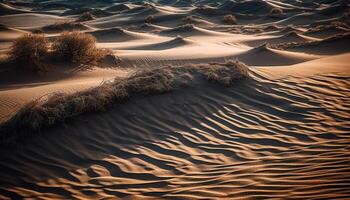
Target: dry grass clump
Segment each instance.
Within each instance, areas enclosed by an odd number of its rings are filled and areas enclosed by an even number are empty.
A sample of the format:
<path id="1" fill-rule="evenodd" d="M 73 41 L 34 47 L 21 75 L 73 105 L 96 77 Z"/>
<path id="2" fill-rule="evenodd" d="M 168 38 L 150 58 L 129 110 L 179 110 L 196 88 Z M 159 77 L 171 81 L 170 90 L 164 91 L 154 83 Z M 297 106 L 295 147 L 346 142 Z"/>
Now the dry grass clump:
<path id="1" fill-rule="evenodd" d="M 169 66 L 165 67 L 150 69 L 145 69 L 137 71 L 127 78 L 122 80 L 116 80 L 112 82 L 106 82 L 95 88 L 69 95 L 65 94 L 58 94 L 50 96 L 46 99 L 39 99 L 28 104 L 9 120 L 0 126 L 0 142 L 4 144 L 15 142 L 30 136 L 31 134 L 40 132 L 43 128 L 47 128 L 83 113 L 100 111 L 104 110 L 114 104 L 119 104 L 133 96 L 163 93 L 187 85 L 191 82 L 201 80 L 206 80 L 227 86 L 232 85 L 234 81 L 242 79 L 249 78 L 248 69 L 246 65 L 238 61 L 230 61 L 223 64 L 217 63 L 176 67 Z"/>
<path id="2" fill-rule="evenodd" d="M 195 30 L 193 29 L 195 28 L 194 25 L 190 24 L 184 24 L 186 25 L 181 25 L 175 28 L 174 29 L 174 30 L 183 32 Z"/>
<path id="3" fill-rule="evenodd" d="M 83 22 L 93 20 L 95 19 L 95 16 L 90 12 L 85 12 L 75 21 L 79 22 Z"/>
<path id="4" fill-rule="evenodd" d="M 146 17 L 144 21 L 146 22 L 144 23 L 149 23 L 150 24 L 155 23 L 155 17 L 152 15 L 150 15 Z"/>
<path id="5" fill-rule="evenodd" d="M 275 7 L 270 10 L 270 15 L 279 15 L 283 14 L 283 10 L 281 8 L 277 8 Z"/>
<path id="6" fill-rule="evenodd" d="M 54 53 L 63 59 L 74 63 L 81 64 L 94 64 L 99 60 L 106 54 L 101 50 L 96 47 L 96 38 L 91 35 L 76 31 L 72 32 L 65 32 L 60 35 L 54 42 L 52 46 Z"/>
<path id="7" fill-rule="evenodd" d="M 197 22 L 198 20 L 193 16 L 187 16 L 183 18 L 182 17 L 182 22 L 185 24 L 193 24 Z"/>
<path id="8" fill-rule="evenodd" d="M 57 22 L 53 24 L 42 27 L 41 30 L 45 32 L 57 32 L 68 31 L 81 30 L 85 29 L 84 25 L 80 23 L 69 21 L 64 21 L 62 22 Z"/>
<path id="9" fill-rule="evenodd" d="M 224 16 L 223 21 L 227 24 L 234 25 L 232 24 L 237 24 L 237 21 L 236 17 L 230 14 Z"/>
<path id="10" fill-rule="evenodd" d="M 9 60 L 14 62 L 18 65 L 24 68 L 34 71 L 38 72 L 45 71 L 46 68 L 43 62 L 44 58 L 47 54 L 49 49 L 48 46 L 48 41 L 43 34 L 32 34 L 28 33 L 23 35 L 15 40 L 12 45 L 9 52 L 8 51 Z"/>

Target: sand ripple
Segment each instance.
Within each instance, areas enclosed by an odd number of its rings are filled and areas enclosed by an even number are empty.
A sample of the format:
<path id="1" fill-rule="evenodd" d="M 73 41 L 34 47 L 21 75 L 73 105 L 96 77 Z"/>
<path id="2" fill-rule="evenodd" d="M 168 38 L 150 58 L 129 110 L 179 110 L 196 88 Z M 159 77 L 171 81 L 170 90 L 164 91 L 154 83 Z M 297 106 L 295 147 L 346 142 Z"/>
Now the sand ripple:
<path id="1" fill-rule="evenodd" d="M 238 83 L 228 89 L 206 83 L 163 95 L 135 98 L 126 104 L 104 113 L 84 116 L 62 127 L 49 131 L 22 148 L 15 151 L 2 149 L 0 155 L 0 198 L 17 198 L 21 197 L 82 199 L 124 198 L 198 199 L 205 197 L 212 199 L 239 199 L 243 197 L 254 199 L 324 199 L 345 198 L 350 196 L 350 109 L 350 77 L 339 74 L 332 74 L 305 78 L 289 77 L 273 81 L 255 74 L 254 80 Z"/>

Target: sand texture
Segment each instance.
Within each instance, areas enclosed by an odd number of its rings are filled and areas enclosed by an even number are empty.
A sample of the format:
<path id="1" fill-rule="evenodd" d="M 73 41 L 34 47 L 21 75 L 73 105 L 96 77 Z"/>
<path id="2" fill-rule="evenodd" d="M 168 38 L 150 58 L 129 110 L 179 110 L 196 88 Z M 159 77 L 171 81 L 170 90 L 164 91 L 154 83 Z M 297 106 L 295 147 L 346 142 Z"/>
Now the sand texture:
<path id="1" fill-rule="evenodd" d="M 11 1 L 0 5 L 0 199 L 346 199 L 350 197 L 350 6 L 347 0 L 325 0 L 307 1 L 285 0 L 241 0 L 199 1 L 173 0 L 151 1 L 147 3 L 138 0 L 82 1 L 74 0 L 40 1 Z M 48 126 L 44 126 L 34 133 L 22 130 L 15 133 L 24 138 L 8 145 L 5 141 L 2 126 L 33 100 L 50 98 L 55 93 L 80 94 L 108 83 L 132 79 L 139 71 L 151 69 L 155 72 L 167 66 L 179 67 L 224 63 L 231 60 L 238 60 L 246 64 L 249 78 L 212 81 L 227 72 L 219 72 L 198 78 L 195 72 L 185 70 L 168 75 L 176 86 L 160 92 L 140 92 L 134 88 L 129 98 L 95 112 L 84 112 Z M 62 60 L 49 63 L 49 68 L 46 72 L 38 73 L 29 72 L 14 64 L 6 63 L 7 54 L 14 40 L 25 33 L 40 32 L 52 43 L 62 32 L 76 30 L 95 36 L 98 48 L 109 49 L 110 54 L 93 66 L 76 65 Z M 84 12 L 89 12 L 94 17 L 85 21 L 78 21 Z M 229 14 L 236 16 L 235 24 L 226 19 Z M 153 82 L 146 82 L 139 88 L 144 88 Z M 88 98 L 96 98 L 93 93 Z"/>

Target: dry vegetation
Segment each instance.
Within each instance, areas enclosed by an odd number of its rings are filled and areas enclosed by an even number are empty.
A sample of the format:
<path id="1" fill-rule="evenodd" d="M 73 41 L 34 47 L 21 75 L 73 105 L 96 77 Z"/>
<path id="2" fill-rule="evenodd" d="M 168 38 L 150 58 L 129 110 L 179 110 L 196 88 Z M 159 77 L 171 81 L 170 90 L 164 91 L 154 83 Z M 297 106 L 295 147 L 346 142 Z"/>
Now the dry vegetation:
<path id="1" fill-rule="evenodd" d="M 155 17 L 152 15 L 150 15 L 145 18 L 145 23 L 149 23 L 150 24 L 155 23 Z"/>
<path id="2" fill-rule="evenodd" d="M 66 32 L 61 34 L 54 42 L 52 46 L 54 53 L 61 58 L 68 61 L 79 64 L 95 64 L 99 60 L 105 55 L 104 51 L 97 48 L 96 45 L 96 38 L 91 35 L 76 31 L 72 32 Z"/>
<path id="3" fill-rule="evenodd" d="M 230 14 L 226 15 L 225 14 L 223 21 L 227 24 L 234 25 L 232 24 L 237 24 L 237 20 L 236 17 Z"/>
<path id="4" fill-rule="evenodd" d="M 90 12 L 85 12 L 75 21 L 80 22 L 81 22 L 93 20 L 95 19 L 95 16 Z"/>
<path id="5" fill-rule="evenodd" d="M 231 61 L 223 64 L 216 63 L 199 65 L 194 65 L 183 67 L 170 67 L 172 66 L 137 71 L 128 78 L 121 80 L 117 80 L 110 82 L 106 82 L 98 87 L 84 91 L 69 95 L 65 94 L 57 94 L 49 97 L 45 100 L 42 99 L 36 100 L 28 104 L 9 120 L 0 126 L 0 142 L 7 144 L 23 139 L 33 133 L 38 133 L 44 128 L 50 127 L 78 115 L 89 112 L 94 112 L 103 110 L 114 104 L 119 104 L 131 97 L 137 95 L 157 94 L 162 93 L 187 85 L 192 81 L 206 80 L 227 86 L 232 85 L 234 81 L 242 79 L 249 78 L 248 69 L 246 65 L 238 61 Z"/>
<path id="6" fill-rule="evenodd" d="M 194 25 L 190 24 L 184 24 L 186 25 L 181 25 L 175 28 L 174 29 L 174 30 L 178 31 L 187 32 L 185 31 L 190 31 L 194 30 Z"/>
<path id="7" fill-rule="evenodd" d="M 9 60 L 15 63 L 21 67 L 27 69 L 38 72 L 45 71 L 46 69 L 44 62 L 44 59 L 48 52 L 48 41 L 44 35 L 38 34 L 24 34 L 24 35 L 16 39 L 13 43 L 8 54 Z"/>
<path id="8" fill-rule="evenodd" d="M 47 69 L 45 62 L 48 61 L 48 57 L 54 57 L 59 59 L 77 64 L 90 65 L 94 65 L 101 59 L 108 54 L 110 54 L 110 51 L 103 49 L 98 49 L 96 46 L 96 39 L 92 35 L 83 33 L 78 31 L 74 31 L 72 32 L 65 32 L 56 38 L 51 45 L 46 37 L 42 34 L 25 34 L 14 41 L 8 54 L 8 62 L 13 62 L 25 69 L 29 69 L 36 72 L 46 71 Z"/>
<path id="9" fill-rule="evenodd" d="M 283 14 L 283 10 L 279 8 L 272 8 L 270 12 L 270 15 L 279 15 Z"/>
<path id="10" fill-rule="evenodd" d="M 184 24 L 192 24 L 196 22 L 196 18 L 195 20 L 194 16 L 187 16 L 183 18 L 182 21 Z"/>
<path id="11" fill-rule="evenodd" d="M 62 22 L 57 22 L 53 24 L 43 27 L 40 29 L 38 30 L 42 30 L 44 32 L 57 32 L 68 31 L 81 30 L 85 29 L 84 25 L 80 23 L 69 21 L 64 21 Z"/>

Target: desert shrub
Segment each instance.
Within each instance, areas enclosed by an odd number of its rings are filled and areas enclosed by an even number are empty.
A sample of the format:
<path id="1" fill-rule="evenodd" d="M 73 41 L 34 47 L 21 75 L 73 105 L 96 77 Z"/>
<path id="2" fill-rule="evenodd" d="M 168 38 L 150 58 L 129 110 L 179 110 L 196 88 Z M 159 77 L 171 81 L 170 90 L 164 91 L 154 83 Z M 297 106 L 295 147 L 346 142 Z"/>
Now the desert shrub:
<path id="1" fill-rule="evenodd" d="M 184 24 L 186 25 L 181 25 L 175 28 L 175 30 L 182 31 L 190 31 L 194 30 L 195 26 L 194 28 L 194 25 L 190 24 Z"/>
<path id="2" fill-rule="evenodd" d="M 12 45 L 8 54 L 10 60 L 15 62 L 22 67 L 35 71 L 42 71 L 46 70 L 45 66 L 43 62 L 44 58 L 47 54 L 48 50 L 48 41 L 43 34 L 25 34 L 15 40 Z"/>
<path id="3" fill-rule="evenodd" d="M 81 32 L 75 31 L 73 32 L 65 32 L 60 35 L 53 43 L 52 47 L 55 54 L 61 58 L 68 61 L 78 64 L 94 64 L 104 56 L 104 52 L 96 47 L 96 39 L 92 35 L 83 33 Z"/>
<path id="4" fill-rule="evenodd" d="M 67 31 L 80 30 L 85 28 L 83 24 L 75 22 L 69 21 L 65 21 L 61 22 L 57 22 L 53 24 L 48 25 L 41 28 L 41 30 L 48 32 L 56 32 Z"/>
<path id="5" fill-rule="evenodd" d="M 182 22 L 185 24 L 191 24 L 196 22 L 196 19 L 192 16 L 187 16 L 183 18 L 182 17 Z"/>
<path id="6" fill-rule="evenodd" d="M 145 18 L 145 23 L 149 23 L 150 24 L 155 23 L 155 17 L 152 15 L 150 15 Z"/>
<path id="7" fill-rule="evenodd" d="M 93 20 L 95 19 L 94 15 L 90 12 L 85 12 L 75 21 L 80 22 L 81 22 Z"/>
<path id="8" fill-rule="evenodd" d="M 225 14 L 223 21 L 228 24 L 237 24 L 237 20 L 236 17 L 230 14 L 226 15 Z"/>
<path id="9" fill-rule="evenodd" d="M 32 30 L 32 33 L 35 34 L 44 34 L 45 32 L 40 28 L 38 29 Z"/>
<path id="10" fill-rule="evenodd" d="M 20 140 L 33 133 L 37 133 L 44 128 L 52 126 L 58 123 L 87 112 L 94 112 L 104 110 L 113 104 L 121 104 L 131 96 L 163 93 L 183 86 L 195 81 L 205 80 L 228 86 L 239 80 L 244 79 L 249 77 L 247 66 L 239 61 L 230 61 L 225 63 L 214 63 L 175 67 L 171 66 L 156 68 L 149 68 L 136 71 L 130 76 L 122 80 L 118 79 L 103 84 L 95 88 L 90 89 L 72 94 L 58 94 L 50 96 L 46 99 L 38 99 L 26 105 L 10 119 L 0 126 L 0 143 L 7 144 Z"/>
<path id="11" fill-rule="evenodd" d="M 273 8 L 270 10 L 270 15 L 279 15 L 283 13 L 283 10 L 279 8 L 275 8 L 277 7 Z"/>

